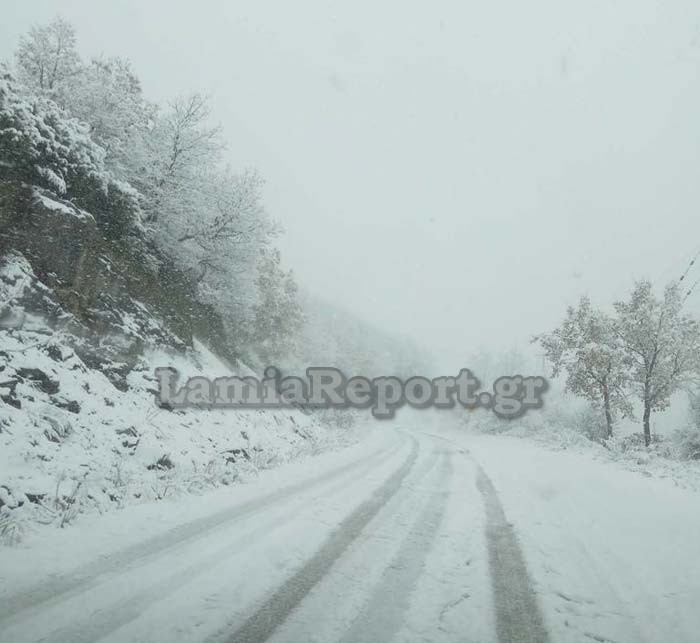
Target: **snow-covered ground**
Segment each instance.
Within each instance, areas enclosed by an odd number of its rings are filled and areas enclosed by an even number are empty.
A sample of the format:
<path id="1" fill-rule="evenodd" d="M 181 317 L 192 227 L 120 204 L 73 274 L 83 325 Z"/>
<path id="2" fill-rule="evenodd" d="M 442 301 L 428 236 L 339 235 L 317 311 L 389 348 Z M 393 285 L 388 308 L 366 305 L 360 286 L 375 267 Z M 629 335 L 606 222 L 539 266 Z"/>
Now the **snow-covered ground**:
<path id="1" fill-rule="evenodd" d="M 327 425 L 318 414 L 292 410 L 263 411 L 254 409 L 182 410 L 171 411 L 155 406 L 155 367 L 172 366 L 185 377 L 198 374 L 208 376 L 249 374 L 243 365 L 235 372 L 199 342 L 185 351 L 149 348 L 124 370 L 123 381 L 115 384 L 106 371 L 82 360 L 74 346 L 80 339 L 65 330 L 66 323 L 48 324 L 45 316 L 27 313 L 22 303 L 30 295 L 51 305 L 51 293 L 34 278 L 27 262 L 18 257 L 0 269 L 0 297 L 4 319 L 22 316 L 21 328 L 3 329 L 0 350 L 0 544 L 19 540 L 42 523 L 65 527 L 90 513 L 100 513 L 141 502 L 151 502 L 242 481 L 265 469 L 353 441 L 354 432 Z M 123 310 L 118 323 L 121 335 L 110 337 L 112 343 L 137 341 L 144 325 L 159 324 L 144 310 L 139 323 Z M 108 363 L 118 370 L 124 365 Z"/>
<path id="2" fill-rule="evenodd" d="M 121 513 L 85 521 L 74 530 L 36 534 L 16 548 L 0 552 L 2 598 L 0 610 L 0 641 L 126 641 L 262 640 L 254 631 L 234 636 L 279 587 L 286 587 L 284 597 L 272 606 L 271 620 L 285 621 L 273 634 L 279 641 L 389 640 L 394 633 L 402 640 L 413 640 L 420 630 L 429 636 L 436 622 L 445 641 L 470 631 L 481 640 L 489 640 L 492 627 L 485 553 L 481 533 L 478 493 L 442 442 L 385 426 L 356 446 L 270 471 L 255 482 L 207 494 L 207 503 L 185 501 L 127 508 Z M 318 570 L 324 571 L 311 587 L 305 588 L 303 574 L 292 587 L 284 585 L 298 572 L 314 577 Z M 303 599 L 296 610 L 287 610 L 296 599 Z M 471 510 L 460 511 L 466 495 Z"/>
<path id="3" fill-rule="evenodd" d="M 668 480 L 675 486 L 700 491 L 700 460 L 688 458 L 682 449 L 677 430 L 686 428 L 695 437 L 699 433 L 686 409 L 672 418 L 668 412 L 655 414 L 663 419 L 665 433 L 653 433 L 653 441 L 650 447 L 645 447 L 638 422 L 633 424 L 629 421 L 616 425 L 614 437 L 602 443 L 586 436 L 586 432 L 597 417 L 588 404 L 570 395 L 548 393 L 547 401 L 542 409 L 529 411 L 526 415 L 516 421 L 503 421 L 489 414 L 479 413 L 469 413 L 461 419 L 467 430 L 480 434 L 500 434 L 538 444 L 550 450 L 583 453 L 594 459 L 647 476 Z M 687 408 L 687 401 L 679 397 L 679 403 L 684 401 Z"/>
<path id="4" fill-rule="evenodd" d="M 583 453 L 550 449 L 515 437 L 478 435 L 466 431 L 452 413 L 403 412 L 392 422 L 376 423 L 359 444 L 267 471 L 254 480 L 203 494 L 130 507 L 104 516 L 88 515 L 74 529 L 36 531 L 17 547 L 0 549 L 0 640 L 5 641 L 324 641 L 513 641 L 581 643 L 694 642 L 700 629 L 700 494 Z"/>
<path id="5" fill-rule="evenodd" d="M 450 431 L 452 439 L 466 446 L 492 479 L 508 519 L 515 526 L 553 641 L 607 642 L 622 643 L 670 641 L 697 641 L 700 630 L 700 614 L 696 608 L 700 599 L 700 493 L 679 487 L 673 479 L 645 475 L 622 464 L 596 459 L 591 452 L 555 450 L 507 435 L 489 436 Z"/>

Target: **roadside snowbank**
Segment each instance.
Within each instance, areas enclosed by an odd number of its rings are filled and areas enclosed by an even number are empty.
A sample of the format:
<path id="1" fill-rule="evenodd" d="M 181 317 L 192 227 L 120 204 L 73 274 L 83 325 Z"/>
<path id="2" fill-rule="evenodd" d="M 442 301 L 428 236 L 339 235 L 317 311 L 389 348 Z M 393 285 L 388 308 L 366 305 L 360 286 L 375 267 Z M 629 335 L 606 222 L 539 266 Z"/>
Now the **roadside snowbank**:
<path id="1" fill-rule="evenodd" d="M 588 455 L 599 461 L 615 463 L 617 467 L 639 473 L 644 476 L 670 480 L 675 486 L 700 491 L 700 461 L 679 458 L 671 438 L 657 437 L 649 448 L 644 447 L 641 434 L 618 436 L 604 442 L 593 441 L 586 433 L 591 430 L 591 416 L 584 407 L 564 399 L 551 401 L 540 410 L 533 410 L 515 420 L 501 420 L 492 414 L 477 412 L 465 414 L 463 421 L 471 432 L 506 436 L 530 441 L 551 450 L 576 452 Z"/>
<path id="2" fill-rule="evenodd" d="M 700 597 L 700 558 L 697 554 L 700 529 L 700 495 L 688 489 L 677 488 L 667 480 L 636 475 L 582 453 L 555 451 L 508 436 L 470 435 L 457 436 L 486 471 L 497 490 L 509 521 L 514 525 L 536 585 L 553 641 L 568 643 L 600 642 L 631 643 L 667 641 L 696 642 L 700 621 L 697 605 Z"/>
<path id="3" fill-rule="evenodd" d="M 65 527 L 83 513 L 102 512 L 130 504 L 158 500 L 245 480 L 255 473 L 353 440 L 352 431 L 329 427 L 324 416 L 297 410 L 213 409 L 168 410 L 155 406 L 155 367 L 172 366 L 185 376 L 247 374 L 243 366 L 237 374 L 200 343 L 185 352 L 154 348 L 129 357 L 133 362 L 125 366 L 113 361 L 98 368 L 79 357 L 80 337 L 66 330 L 66 324 L 49 323 L 44 315 L 28 312 L 29 307 L 21 305 L 30 293 L 33 303 L 42 298 L 51 307 L 51 292 L 34 279 L 29 266 L 20 258 L 7 264 L 0 275 L 0 297 L 5 303 L 0 318 L 7 322 L 1 330 L 0 352 L 0 541 L 17 542 L 29 526 L 41 523 Z M 131 339 L 138 329 L 124 328 L 124 337 Z M 108 338 L 112 347 L 120 341 L 120 335 Z M 120 372 L 119 378 L 111 377 L 110 368 Z M 144 320 L 158 324 L 144 312 Z M 125 312 L 122 325 L 130 325 Z"/>

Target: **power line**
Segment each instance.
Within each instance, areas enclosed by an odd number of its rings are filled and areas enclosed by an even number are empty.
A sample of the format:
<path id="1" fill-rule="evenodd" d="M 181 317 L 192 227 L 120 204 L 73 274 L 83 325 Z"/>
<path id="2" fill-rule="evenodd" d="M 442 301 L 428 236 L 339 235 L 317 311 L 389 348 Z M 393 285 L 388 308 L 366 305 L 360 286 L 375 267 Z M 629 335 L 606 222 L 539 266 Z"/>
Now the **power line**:
<path id="1" fill-rule="evenodd" d="M 679 282 L 682 282 L 688 274 L 693 266 L 700 255 L 700 250 L 698 250 L 682 275 L 679 280 Z M 695 286 L 694 285 L 691 289 L 692 292 L 692 290 Z"/>
<path id="2" fill-rule="evenodd" d="M 688 299 L 696 287 L 700 282 L 700 278 L 698 278 L 689 289 L 686 293 L 683 299 L 683 303 Z"/>

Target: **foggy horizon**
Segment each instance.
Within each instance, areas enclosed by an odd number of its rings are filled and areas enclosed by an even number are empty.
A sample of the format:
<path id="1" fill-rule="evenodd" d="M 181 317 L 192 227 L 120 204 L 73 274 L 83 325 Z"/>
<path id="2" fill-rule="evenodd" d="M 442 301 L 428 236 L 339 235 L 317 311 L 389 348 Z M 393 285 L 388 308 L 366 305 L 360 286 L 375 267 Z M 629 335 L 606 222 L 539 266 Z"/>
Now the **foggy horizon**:
<path id="1" fill-rule="evenodd" d="M 302 287 L 387 330 L 410 336 L 433 353 L 441 369 L 463 367 L 470 353 L 481 348 L 529 352 L 530 336 L 558 325 L 567 307 L 586 293 L 603 309 L 627 295 L 635 280 L 648 277 L 658 290 L 681 275 L 700 246 L 700 183 L 697 179 L 700 99 L 696 70 L 700 61 L 700 7 L 692 2 L 643 1 L 585 6 L 541 1 L 522 6 L 501 2 L 488 5 L 448 3 L 437 9 L 397 3 L 392 5 L 304 3 L 303 7 L 200 3 L 195 6 L 130 2 L 98 7 L 88 2 L 37 2 L 13 6 L 14 20 L 0 25 L 0 57 L 8 58 L 27 28 L 60 15 L 75 25 L 81 55 L 125 56 L 131 60 L 148 98 L 164 101 L 195 90 L 207 94 L 229 144 L 226 157 L 233 168 L 255 167 L 265 179 L 264 206 L 285 230 L 278 240 L 285 264 L 293 269 Z M 687 304 L 698 311 L 698 293 Z"/>
<path id="2" fill-rule="evenodd" d="M 690 0 L 385 2 L 204 2 L 34 0 L 2 5 L 0 24 L 0 643 L 698 643 L 700 615 L 700 2 Z"/>

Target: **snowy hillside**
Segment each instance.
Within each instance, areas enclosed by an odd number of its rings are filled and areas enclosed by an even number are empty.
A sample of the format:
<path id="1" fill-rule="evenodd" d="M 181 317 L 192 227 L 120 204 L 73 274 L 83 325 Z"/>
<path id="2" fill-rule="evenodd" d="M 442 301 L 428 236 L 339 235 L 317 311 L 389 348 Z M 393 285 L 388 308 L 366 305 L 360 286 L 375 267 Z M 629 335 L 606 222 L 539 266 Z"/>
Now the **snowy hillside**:
<path id="1" fill-rule="evenodd" d="M 0 359 L 0 533 L 5 541 L 17 540 L 32 521 L 65 526 L 83 512 L 104 511 L 135 502 L 152 501 L 187 492 L 196 493 L 208 487 L 234 483 L 254 474 L 258 470 L 317 452 L 345 438 L 327 426 L 322 427 L 315 417 L 300 411 L 220 410 L 168 410 L 156 407 L 154 400 L 154 367 L 171 365 L 184 374 L 229 375 L 233 372 L 199 342 L 183 353 L 163 347 L 147 349 L 130 367 L 123 381 L 107 377 L 121 366 L 115 362 L 101 369 L 90 367 L 79 355 L 88 354 L 78 337 L 65 331 L 73 320 L 64 313 L 59 324 L 49 324 L 45 317 L 28 312 L 22 304 L 40 297 L 48 307 L 55 305 L 50 292 L 36 280 L 28 263 L 16 254 L 0 269 L 0 300 L 6 302 L 1 314 L 5 329 Z M 124 333 L 120 340 L 127 343 L 141 327 L 125 313 L 121 321 Z M 150 325 L 157 329 L 158 321 L 150 318 Z"/>

